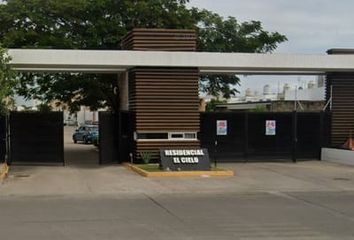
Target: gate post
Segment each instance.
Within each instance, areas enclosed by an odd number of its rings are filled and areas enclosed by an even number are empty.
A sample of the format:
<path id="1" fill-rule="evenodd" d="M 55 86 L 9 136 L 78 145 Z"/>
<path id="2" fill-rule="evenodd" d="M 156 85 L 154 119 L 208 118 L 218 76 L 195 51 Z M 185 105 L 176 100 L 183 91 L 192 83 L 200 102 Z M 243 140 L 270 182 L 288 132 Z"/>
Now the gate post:
<path id="1" fill-rule="evenodd" d="M 292 118 L 293 118 L 292 123 L 292 139 L 293 137 L 292 146 L 292 160 L 295 164 L 297 161 L 297 140 L 298 142 L 297 135 L 297 111 L 293 111 Z"/>
<path id="2" fill-rule="evenodd" d="M 5 159 L 5 163 L 8 163 L 6 164 L 11 165 L 12 161 L 11 152 L 11 139 L 10 122 L 11 112 L 10 112 L 6 114 L 6 124 L 5 122 L 6 130 L 6 137 L 5 135 L 6 141 L 6 146 Z"/>
<path id="3" fill-rule="evenodd" d="M 117 111 L 115 115 L 119 118 L 114 120 L 117 121 L 118 121 L 118 127 L 117 131 L 118 135 L 118 163 L 121 163 L 126 161 L 127 160 L 123 159 L 122 144 L 122 115 L 121 111 Z"/>
<path id="4" fill-rule="evenodd" d="M 318 154 L 319 160 L 321 160 L 321 152 L 322 148 L 324 145 L 324 121 L 325 113 L 326 112 L 322 111 L 320 113 L 320 118 L 319 135 L 319 156 Z"/>
<path id="5" fill-rule="evenodd" d="M 244 154 L 245 162 L 248 162 L 248 146 L 249 138 L 248 121 L 248 114 L 249 116 L 248 112 L 245 112 L 244 115 Z"/>

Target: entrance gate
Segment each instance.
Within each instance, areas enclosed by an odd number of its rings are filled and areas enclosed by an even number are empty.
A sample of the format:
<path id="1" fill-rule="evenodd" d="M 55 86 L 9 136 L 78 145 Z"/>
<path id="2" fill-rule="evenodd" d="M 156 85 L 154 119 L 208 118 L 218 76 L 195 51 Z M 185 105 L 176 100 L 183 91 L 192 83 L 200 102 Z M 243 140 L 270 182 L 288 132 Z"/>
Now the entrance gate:
<path id="1" fill-rule="evenodd" d="M 201 113 L 201 126 L 200 139 L 202 147 L 209 149 L 211 156 L 216 157 L 218 161 L 247 161 L 252 159 L 265 161 L 274 160 L 285 160 L 287 161 L 299 159 L 319 159 L 321 147 L 328 146 L 330 139 L 329 126 L 330 114 L 324 113 L 307 113 L 283 112 L 272 113 L 266 112 L 262 113 L 250 112 L 214 112 L 212 113 Z M 216 120 L 227 120 L 227 135 L 216 135 Z M 266 134 L 266 121 L 275 121 L 275 134 Z M 215 140 L 217 144 L 215 147 Z"/>
<path id="2" fill-rule="evenodd" d="M 11 112 L 9 120 L 10 146 L 9 163 L 23 163 L 27 164 L 40 163 L 55 163 L 64 164 L 64 152 L 63 129 L 63 112 L 51 112 L 47 113 L 35 112 Z"/>
<path id="3" fill-rule="evenodd" d="M 104 164 L 119 163 L 119 142 L 118 135 L 119 137 L 118 119 L 118 115 L 111 112 L 99 112 L 99 163 Z"/>
<path id="4" fill-rule="evenodd" d="M 133 137 L 132 114 L 128 112 L 122 111 L 118 113 L 106 112 L 99 112 L 99 131 L 100 145 L 99 164 L 107 164 L 127 162 L 130 158 L 129 154 L 133 152 Z"/>
<path id="5" fill-rule="evenodd" d="M 228 113 L 216 112 L 218 113 L 201 113 L 201 130 L 199 138 L 203 147 L 209 149 L 210 155 L 216 157 L 220 161 L 244 161 L 250 159 L 259 159 L 267 161 L 274 159 L 291 160 L 305 158 L 318 158 L 321 147 L 327 146 L 330 142 L 330 114 L 325 113 Z M 64 164 L 63 121 L 63 116 L 61 112 L 40 113 L 36 112 L 11 112 L 9 119 L 9 131 L 10 135 L 9 148 L 9 163 L 57 163 Z M 115 114 L 108 112 L 99 112 L 100 147 L 99 164 L 106 164 L 119 163 L 130 160 L 129 153 L 133 152 L 133 137 L 132 114 L 128 112 L 122 112 Z M 4 161 L 6 149 L 6 121 L 5 117 L 0 116 L 0 161 Z M 227 120 L 227 136 L 216 136 L 216 120 Z M 276 121 L 276 135 L 265 135 L 265 124 L 267 120 Z M 213 144 L 218 141 L 217 147 Z"/>

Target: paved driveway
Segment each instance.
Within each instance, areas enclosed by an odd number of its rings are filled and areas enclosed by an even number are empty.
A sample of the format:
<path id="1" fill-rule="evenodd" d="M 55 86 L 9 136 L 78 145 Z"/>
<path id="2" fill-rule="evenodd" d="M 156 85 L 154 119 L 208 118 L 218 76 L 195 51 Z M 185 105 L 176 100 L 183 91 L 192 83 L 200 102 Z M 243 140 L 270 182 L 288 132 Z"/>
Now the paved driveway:
<path id="1" fill-rule="evenodd" d="M 204 177 L 152 179 L 143 178 L 119 165 L 102 166 L 98 165 L 98 149 L 91 145 L 74 144 L 70 138 L 75 128 L 67 127 L 64 132 L 65 140 L 65 166 L 12 166 L 9 178 L 0 187 L 1 196 L 12 195 L 37 196 L 66 195 L 135 194 L 200 193 L 237 193 L 260 192 L 285 192 L 342 191 L 354 191 L 354 167 L 316 161 L 300 162 L 296 164 L 290 163 L 245 163 L 221 164 L 222 167 L 232 169 L 236 172 L 236 176 L 212 178 Z"/>
<path id="2" fill-rule="evenodd" d="M 0 188 L 1 195 L 29 195 L 33 196 L 44 195 L 69 195 L 74 194 L 84 195 L 117 194 L 132 194 L 141 193 L 145 194 L 186 193 L 238 193 L 261 192 L 290 192 L 337 191 L 354 191 L 354 167 L 314 161 L 296 163 L 252 163 L 222 164 L 221 167 L 232 169 L 237 173 L 235 177 L 203 177 L 151 179 L 141 177 L 119 165 L 101 166 L 94 164 L 69 164 L 65 166 L 13 166 L 10 171 L 10 176 Z"/>
<path id="3" fill-rule="evenodd" d="M 255 240 L 274 239 L 278 240 L 289 239 L 305 240 L 354 239 L 354 167 L 314 161 L 294 163 L 252 163 L 222 164 L 222 167 L 235 170 L 237 176 L 231 177 L 213 178 L 203 177 L 151 179 L 141 177 L 119 165 L 100 166 L 93 160 L 98 156 L 93 147 L 85 145 L 73 145 L 68 140 L 69 150 L 65 153 L 68 160 L 67 166 L 13 166 L 9 177 L 0 187 L 0 239 L 33 239 L 37 240 L 56 239 L 94 240 L 99 239 L 204 239 L 224 239 Z"/>
<path id="4" fill-rule="evenodd" d="M 75 167 L 96 167 L 99 161 L 99 153 L 97 148 L 90 144 L 84 144 L 80 142 L 76 144 L 74 143 L 72 139 L 72 135 L 74 132 L 76 128 L 74 127 L 65 127 L 64 130 L 64 150 L 65 148 L 64 154 L 65 164 L 68 166 Z"/>
<path id="5" fill-rule="evenodd" d="M 292 163 L 253 163 L 221 164 L 222 167 L 235 170 L 236 177 L 214 177 L 164 178 L 150 179 L 141 177 L 119 165 L 98 166 L 98 153 L 93 146 L 72 143 L 70 139 L 71 131 L 66 131 L 66 166 L 12 166 L 9 177 L 0 187 L 0 239 L 33 239 L 37 240 L 56 239 L 94 240 L 99 239 L 204 239 L 237 239 L 241 240 L 288 239 L 305 240 L 354 239 L 354 167 L 315 161 Z"/>

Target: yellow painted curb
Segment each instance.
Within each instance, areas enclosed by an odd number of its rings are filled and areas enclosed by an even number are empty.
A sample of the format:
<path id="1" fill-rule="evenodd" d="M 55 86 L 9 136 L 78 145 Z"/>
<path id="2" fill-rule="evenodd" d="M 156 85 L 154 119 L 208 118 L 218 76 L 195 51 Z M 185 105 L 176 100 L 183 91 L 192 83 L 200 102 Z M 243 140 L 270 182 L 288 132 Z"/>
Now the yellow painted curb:
<path id="1" fill-rule="evenodd" d="M 188 171 L 168 172 L 149 172 L 144 170 L 140 168 L 136 165 L 125 163 L 124 166 L 129 169 L 137 173 L 142 176 L 147 177 L 200 177 L 204 176 L 221 177 L 230 177 L 235 175 L 234 171 L 230 170 L 214 171 Z"/>
<path id="2" fill-rule="evenodd" d="M 6 163 L 2 165 L 0 169 L 0 180 L 2 181 L 8 176 L 9 168 L 9 167 Z"/>

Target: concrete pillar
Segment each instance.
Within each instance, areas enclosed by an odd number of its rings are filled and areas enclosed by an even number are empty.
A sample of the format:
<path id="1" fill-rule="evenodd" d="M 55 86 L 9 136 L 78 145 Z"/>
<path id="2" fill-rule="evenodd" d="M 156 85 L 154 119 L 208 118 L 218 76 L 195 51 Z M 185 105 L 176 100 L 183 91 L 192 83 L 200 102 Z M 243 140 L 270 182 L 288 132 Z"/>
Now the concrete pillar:
<path id="1" fill-rule="evenodd" d="M 135 139 L 132 151 L 136 159 L 140 159 L 142 155 L 148 153 L 153 160 L 159 160 L 159 150 L 165 148 L 175 149 L 196 148 L 200 148 L 200 143 L 197 138 L 197 134 L 200 130 L 199 107 L 199 91 L 198 87 L 199 75 L 199 70 L 195 68 L 138 67 L 129 70 L 129 80 L 121 81 L 123 94 L 121 97 L 123 107 L 127 107 L 125 92 L 129 92 L 129 110 L 133 116 L 131 120 L 135 134 Z M 160 29 L 135 29 L 122 40 L 122 48 L 126 50 L 153 51 L 196 51 L 196 32 L 192 30 Z M 128 90 L 123 90 L 127 88 L 127 84 L 129 84 Z"/>
<path id="2" fill-rule="evenodd" d="M 334 146 L 341 146 L 349 139 L 350 132 L 354 133 L 354 72 L 333 72 L 327 73 L 326 84 L 326 98 L 328 102 L 332 96 L 332 102 L 327 106 L 327 111 L 331 111 L 331 144 Z M 343 55 L 354 54 L 354 49 L 332 49 L 327 51 L 328 54 Z"/>

